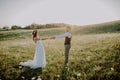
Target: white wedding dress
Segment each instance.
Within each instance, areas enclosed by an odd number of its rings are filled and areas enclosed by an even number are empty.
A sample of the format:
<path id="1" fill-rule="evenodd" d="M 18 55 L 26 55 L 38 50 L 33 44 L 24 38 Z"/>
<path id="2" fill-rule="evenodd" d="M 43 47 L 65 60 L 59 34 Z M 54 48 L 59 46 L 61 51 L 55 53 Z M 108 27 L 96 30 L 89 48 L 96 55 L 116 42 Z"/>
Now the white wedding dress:
<path id="1" fill-rule="evenodd" d="M 42 40 L 37 40 L 36 43 L 36 49 L 35 54 L 33 60 L 29 60 L 25 62 L 21 62 L 20 65 L 24 66 L 28 66 L 28 67 L 36 69 L 34 68 L 40 68 L 38 67 L 44 68 L 46 65 L 46 61 L 45 54 L 44 47 L 41 41 Z"/>

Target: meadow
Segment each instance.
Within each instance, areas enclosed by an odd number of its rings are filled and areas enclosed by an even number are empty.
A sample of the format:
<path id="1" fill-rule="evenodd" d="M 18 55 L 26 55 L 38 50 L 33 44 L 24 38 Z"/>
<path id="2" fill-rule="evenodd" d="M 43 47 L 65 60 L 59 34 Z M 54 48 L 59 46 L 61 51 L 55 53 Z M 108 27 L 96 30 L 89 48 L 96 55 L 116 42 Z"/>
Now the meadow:
<path id="1" fill-rule="evenodd" d="M 68 66 L 64 67 L 64 39 L 46 40 L 42 41 L 44 45 L 46 53 L 46 58 L 47 64 L 45 68 L 43 69 L 40 68 L 36 69 L 31 69 L 27 67 L 22 68 L 18 66 L 20 62 L 28 60 L 33 58 L 35 51 L 36 46 L 32 39 L 32 35 L 31 34 L 32 30 L 16 30 L 4 31 L 0 31 L 0 79 L 3 80 L 35 80 L 39 78 L 39 79 L 46 80 L 120 80 L 120 35 L 118 27 L 111 31 L 106 29 L 103 32 L 102 28 L 99 33 L 97 32 L 101 29 L 91 27 L 91 29 L 87 27 L 82 28 L 76 27 L 78 28 L 73 28 L 72 46 L 70 52 L 69 58 L 69 62 Z M 46 37 L 58 35 L 64 33 L 64 28 L 53 28 L 49 29 L 39 29 L 39 33 L 41 38 Z M 94 30 L 97 29 L 96 31 Z M 90 31 L 93 30 L 95 31 Z"/>

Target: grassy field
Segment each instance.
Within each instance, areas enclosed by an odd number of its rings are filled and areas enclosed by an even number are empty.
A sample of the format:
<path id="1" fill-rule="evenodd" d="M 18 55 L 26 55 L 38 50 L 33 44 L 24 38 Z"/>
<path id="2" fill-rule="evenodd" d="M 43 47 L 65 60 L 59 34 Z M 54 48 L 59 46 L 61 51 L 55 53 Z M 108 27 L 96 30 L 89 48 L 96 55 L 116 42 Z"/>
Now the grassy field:
<path id="1" fill-rule="evenodd" d="M 99 34 L 103 33 L 101 34 L 106 33 L 116 33 L 120 32 L 120 20 L 116 21 L 114 21 L 105 23 L 97 24 L 87 25 L 80 28 L 78 26 L 78 28 L 75 33 L 80 34 Z"/>
<path id="2" fill-rule="evenodd" d="M 64 66 L 64 47 L 63 42 L 64 44 L 64 39 L 48 40 L 43 41 L 44 47 L 45 47 L 47 63 L 46 67 L 43 69 L 40 68 L 36 69 L 31 69 L 27 67 L 22 68 L 18 67 L 18 66 L 21 61 L 25 61 L 33 58 L 36 46 L 34 42 L 33 43 L 31 34 L 32 30 L 28 30 L 0 31 L 0 79 L 3 80 L 34 80 L 40 77 L 43 80 L 120 80 L 120 35 L 119 31 L 113 31 L 115 30 L 109 32 L 109 30 L 106 32 L 97 33 L 97 29 L 96 32 L 90 34 L 91 31 L 89 32 L 89 34 L 85 32 L 82 32 L 83 28 L 76 29 L 78 30 L 76 31 L 74 27 L 73 29 L 72 47 L 71 49 L 69 57 L 69 65 L 65 67 Z M 47 29 L 39 30 L 40 37 L 45 37 L 52 36 L 64 33 L 64 29 L 63 28 L 57 29 L 53 28 L 55 29 Z M 91 30 L 92 30 L 93 27 L 91 27 L 90 31 Z M 84 27 L 84 31 L 89 29 L 85 29 Z"/>

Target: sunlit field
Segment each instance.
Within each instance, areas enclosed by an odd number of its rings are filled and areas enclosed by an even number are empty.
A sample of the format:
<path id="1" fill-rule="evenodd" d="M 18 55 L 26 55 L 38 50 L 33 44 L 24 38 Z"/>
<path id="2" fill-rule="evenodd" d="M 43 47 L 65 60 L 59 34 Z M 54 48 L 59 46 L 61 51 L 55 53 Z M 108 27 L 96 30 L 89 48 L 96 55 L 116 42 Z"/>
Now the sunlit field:
<path id="1" fill-rule="evenodd" d="M 69 57 L 69 62 L 68 66 L 64 67 L 64 39 L 46 40 L 42 41 L 44 45 L 45 49 L 46 55 L 47 64 L 45 68 L 41 69 L 42 68 L 35 69 L 31 69 L 27 67 L 22 67 L 24 68 L 19 67 L 19 63 L 23 61 L 26 61 L 33 58 L 35 51 L 36 46 L 32 39 L 32 38 L 31 34 L 32 30 L 13 30 L 9 31 L 0 31 L 0 79 L 3 80 L 34 80 L 40 78 L 38 79 L 47 80 L 120 80 L 120 34 L 119 32 L 94 34 L 82 34 L 78 31 L 73 31 L 72 44 Z M 64 33 L 64 28 L 57 29 L 55 28 L 53 29 L 47 29 L 39 30 L 39 34 L 41 38 L 46 37 L 57 35 Z"/>

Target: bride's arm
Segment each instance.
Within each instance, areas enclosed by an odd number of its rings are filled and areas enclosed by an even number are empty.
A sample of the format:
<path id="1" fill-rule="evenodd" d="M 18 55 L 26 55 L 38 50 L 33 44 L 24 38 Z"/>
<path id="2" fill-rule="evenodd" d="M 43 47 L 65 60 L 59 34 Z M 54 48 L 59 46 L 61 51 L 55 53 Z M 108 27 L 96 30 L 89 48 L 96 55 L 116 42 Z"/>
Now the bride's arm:
<path id="1" fill-rule="evenodd" d="M 55 37 L 50 37 L 46 38 L 42 38 L 41 40 L 53 39 L 55 39 Z"/>
<path id="2" fill-rule="evenodd" d="M 46 40 L 46 38 L 41 38 L 41 40 Z"/>
<path id="3" fill-rule="evenodd" d="M 41 40 L 46 40 L 50 38 L 48 38 L 41 38 Z"/>

